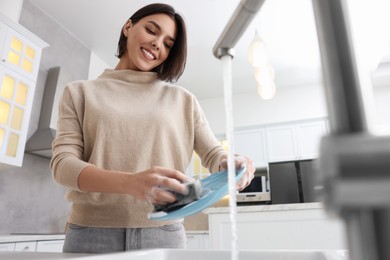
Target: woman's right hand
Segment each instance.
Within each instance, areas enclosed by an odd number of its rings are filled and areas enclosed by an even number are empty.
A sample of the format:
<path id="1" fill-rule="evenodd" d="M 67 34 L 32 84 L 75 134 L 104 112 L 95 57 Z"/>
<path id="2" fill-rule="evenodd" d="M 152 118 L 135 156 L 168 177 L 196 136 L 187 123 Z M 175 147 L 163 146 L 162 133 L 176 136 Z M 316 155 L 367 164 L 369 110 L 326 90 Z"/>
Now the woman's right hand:
<path id="1" fill-rule="evenodd" d="M 176 170 L 169 169 L 167 168 L 154 166 L 148 170 L 129 175 L 130 182 L 128 186 L 133 188 L 129 193 L 134 197 L 140 200 L 144 200 L 156 205 L 163 205 L 174 202 L 176 199 L 174 195 L 170 192 L 166 190 L 174 191 L 183 194 L 189 193 L 186 187 L 182 182 L 187 182 L 191 179 L 184 174 Z"/>

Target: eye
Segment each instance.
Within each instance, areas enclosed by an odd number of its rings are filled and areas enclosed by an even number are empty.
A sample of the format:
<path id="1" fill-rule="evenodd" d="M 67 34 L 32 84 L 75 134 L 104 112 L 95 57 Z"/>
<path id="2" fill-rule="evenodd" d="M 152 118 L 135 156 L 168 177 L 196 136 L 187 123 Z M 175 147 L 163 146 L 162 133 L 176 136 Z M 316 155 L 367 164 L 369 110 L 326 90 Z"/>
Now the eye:
<path id="1" fill-rule="evenodd" d="M 171 49 L 173 47 L 171 45 L 165 42 L 164 41 L 164 45 L 167 49 Z"/>
<path id="2" fill-rule="evenodd" d="M 149 28 L 147 27 L 145 27 L 145 30 L 150 34 L 155 35 L 155 32 Z"/>

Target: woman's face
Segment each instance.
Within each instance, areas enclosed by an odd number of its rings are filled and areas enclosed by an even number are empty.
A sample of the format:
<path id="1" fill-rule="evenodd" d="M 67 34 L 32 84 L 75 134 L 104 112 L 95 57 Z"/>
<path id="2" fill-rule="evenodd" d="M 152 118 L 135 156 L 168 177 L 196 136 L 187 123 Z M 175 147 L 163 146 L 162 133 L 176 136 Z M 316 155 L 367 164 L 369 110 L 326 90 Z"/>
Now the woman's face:
<path id="1" fill-rule="evenodd" d="M 127 38 L 127 43 L 126 45 L 127 49 L 120 59 L 116 69 L 129 69 L 139 71 L 150 71 L 161 64 L 166 60 L 173 45 L 176 35 L 176 25 L 174 20 L 165 14 L 156 14 L 147 16 L 138 21 L 136 24 L 132 24 L 131 19 L 123 26 L 123 32 Z"/>

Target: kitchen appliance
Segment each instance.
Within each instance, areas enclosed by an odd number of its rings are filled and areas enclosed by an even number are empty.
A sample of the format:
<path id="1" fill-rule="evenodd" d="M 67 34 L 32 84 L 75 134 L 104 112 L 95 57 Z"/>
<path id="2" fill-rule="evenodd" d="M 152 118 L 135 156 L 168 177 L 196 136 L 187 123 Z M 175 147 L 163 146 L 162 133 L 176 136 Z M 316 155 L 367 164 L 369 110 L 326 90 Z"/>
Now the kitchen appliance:
<path id="1" fill-rule="evenodd" d="M 316 165 L 316 160 L 303 160 L 301 161 L 277 162 L 269 164 L 269 175 L 271 199 L 271 204 L 299 203 L 320 201 L 316 195 L 321 188 L 319 185 L 315 185 L 314 176 L 314 172 Z"/>
<path id="2" fill-rule="evenodd" d="M 265 168 L 256 169 L 254 178 L 251 182 L 250 185 L 243 190 L 237 193 L 236 200 L 238 205 L 243 205 L 267 203 L 270 201 L 270 195 L 268 181 L 268 170 Z"/>
<path id="3" fill-rule="evenodd" d="M 71 75 L 61 67 L 53 67 L 48 70 L 47 75 L 39 121 L 38 128 L 34 134 L 27 140 L 25 151 L 28 153 L 51 159 L 52 155 L 51 147 L 56 134 L 57 121 L 58 117 L 58 111 L 59 107 L 58 104 L 64 89 L 67 83 L 73 80 Z"/>

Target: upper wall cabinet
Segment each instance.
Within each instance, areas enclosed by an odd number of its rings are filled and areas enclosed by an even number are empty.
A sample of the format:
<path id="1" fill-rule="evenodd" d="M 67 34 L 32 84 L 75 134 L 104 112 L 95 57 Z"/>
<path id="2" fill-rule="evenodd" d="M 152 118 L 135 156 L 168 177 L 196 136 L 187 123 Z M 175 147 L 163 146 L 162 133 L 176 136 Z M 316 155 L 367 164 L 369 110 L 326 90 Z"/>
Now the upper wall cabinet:
<path id="1" fill-rule="evenodd" d="M 22 164 L 31 111 L 42 50 L 49 45 L 43 41 L 20 25 L 15 23 L 4 16 L 0 15 L 0 114 L 0 168 L 12 166 L 21 166 Z"/>
<path id="2" fill-rule="evenodd" d="M 327 134 L 327 129 L 326 122 L 323 118 L 318 120 L 313 120 L 304 122 L 272 127 L 267 127 L 266 131 L 268 155 L 269 162 L 286 161 L 295 160 L 312 159 L 318 157 L 319 147 L 320 141 L 323 136 Z"/>
<path id="3" fill-rule="evenodd" d="M 265 133 L 264 129 L 257 129 L 255 130 L 251 130 L 239 131 L 235 132 L 234 139 L 235 137 L 235 152 L 242 155 L 247 156 L 253 160 L 254 167 L 259 168 L 266 168 L 268 164 L 266 146 Z"/>

